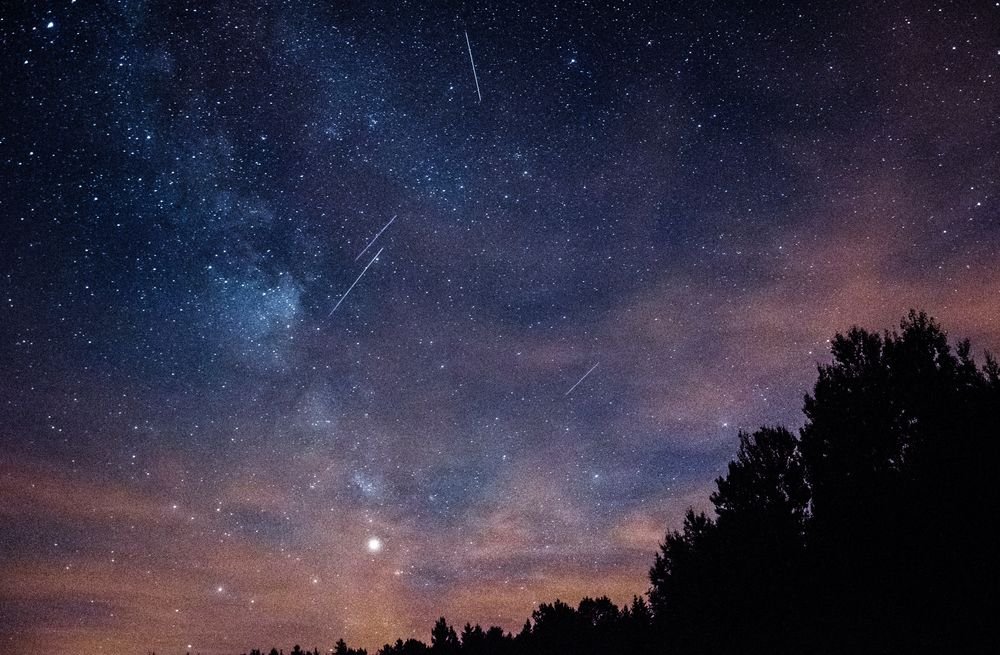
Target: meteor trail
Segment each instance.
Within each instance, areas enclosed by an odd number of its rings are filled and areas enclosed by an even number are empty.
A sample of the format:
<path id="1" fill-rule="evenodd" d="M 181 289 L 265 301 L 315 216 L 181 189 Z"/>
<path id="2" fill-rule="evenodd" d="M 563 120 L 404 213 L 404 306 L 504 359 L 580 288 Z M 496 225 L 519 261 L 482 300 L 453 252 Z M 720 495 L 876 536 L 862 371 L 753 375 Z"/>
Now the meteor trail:
<path id="1" fill-rule="evenodd" d="M 373 238 L 357 256 L 354 261 L 356 261 L 363 255 L 385 230 L 396 219 L 397 215 L 394 215 L 389 222 L 385 224 Z"/>
<path id="2" fill-rule="evenodd" d="M 468 35 L 466 30 L 465 35 L 470 61 L 474 75 L 474 77 L 478 98 L 479 96 L 479 102 L 481 102 L 482 98 L 478 82 L 478 78 L 473 58 L 470 44 Z"/>
<path id="3" fill-rule="evenodd" d="M 332 316 L 332 315 L 365 273 L 372 264 L 373 264 L 384 249 L 385 248 L 380 248 L 380 249 L 368 264 L 364 268 L 357 278 L 344 293 L 337 302 L 327 317 Z"/>
<path id="4" fill-rule="evenodd" d="M 585 373 L 567 392 L 565 392 L 564 396 L 568 396 L 571 392 L 589 376 L 593 370 L 597 368 L 599 361 Z"/>

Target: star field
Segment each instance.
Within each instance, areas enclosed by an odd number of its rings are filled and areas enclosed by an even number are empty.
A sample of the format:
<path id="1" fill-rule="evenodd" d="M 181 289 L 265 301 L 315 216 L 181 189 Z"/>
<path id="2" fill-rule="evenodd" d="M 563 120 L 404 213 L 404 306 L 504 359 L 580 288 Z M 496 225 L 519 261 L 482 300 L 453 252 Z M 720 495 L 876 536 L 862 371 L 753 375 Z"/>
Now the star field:
<path id="1" fill-rule="evenodd" d="M 519 628 L 536 603 L 606 594 L 619 603 L 643 592 L 656 545 L 691 505 L 704 509 L 713 480 L 735 452 L 738 430 L 769 424 L 801 425 L 798 408 L 837 329 L 891 326 L 913 306 L 980 346 L 1000 349 L 1000 88 L 1000 6 L 995 3 L 657 3 L 356 3 L 87 2 L 70 0 L 0 8 L 0 375 L 0 643 L 11 652 L 232 653 L 263 645 L 331 645 L 339 638 L 369 649 L 408 635 L 425 639 L 435 618 Z"/>

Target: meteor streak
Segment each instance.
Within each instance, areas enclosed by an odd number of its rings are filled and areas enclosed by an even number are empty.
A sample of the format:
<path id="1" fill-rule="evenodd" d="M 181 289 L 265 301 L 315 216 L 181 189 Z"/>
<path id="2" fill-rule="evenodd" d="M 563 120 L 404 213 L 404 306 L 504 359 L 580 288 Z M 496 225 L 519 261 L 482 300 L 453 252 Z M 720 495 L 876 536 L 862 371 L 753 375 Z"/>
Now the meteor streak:
<path id="1" fill-rule="evenodd" d="M 357 256 L 354 261 L 356 261 L 364 254 L 378 238 L 392 223 L 396 219 L 397 215 L 394 215 L 389 222 L 385 224 L 373 238 L 369 242 L 365 247 Z"/>
<path id="2" fill-rule="evenodd" d="M 565 392 L 564 396 L 568 396 L 571 392 L 589 376 L 593 370 L 597 368 L 599 361 L 585 373 L 569 390 Z"/>
<path id="3" fill-rule="evenodd" d="M 337 302 L 327 317 L 332 316 L 332 315 L 365 273 L 368 269 L 376 260 L 384 249 L 385 248 L 380 248 L 380 249 L 368 264 L 366 265 L 357 278 L 344 293 Z"/>
<path id="4" fill-rule="evenodd" d="M 480 103 L 482 100 L 482 98 L 478 81 L 478 77 L 476 71 L 475 65 L 472 54 L 471 47 L 467 31 L 466 30 L 465 37 L 467 42 L 467 46 L 474 77 L 477 93 Z"/>

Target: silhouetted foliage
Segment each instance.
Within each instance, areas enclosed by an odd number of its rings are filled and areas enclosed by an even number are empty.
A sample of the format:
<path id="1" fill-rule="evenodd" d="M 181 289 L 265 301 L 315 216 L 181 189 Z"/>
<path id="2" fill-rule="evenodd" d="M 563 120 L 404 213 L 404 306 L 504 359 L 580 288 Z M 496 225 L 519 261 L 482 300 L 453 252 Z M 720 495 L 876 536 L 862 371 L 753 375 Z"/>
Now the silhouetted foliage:
<path id="1" fill-rule="evenodd" d="M 367 651 L 364 649 L 353 649 L 349 647 L 343 639 L 337 641 L 333 650 L 334 655 L 367 655 Z"/>
<path id="2" fill-rule="evenodd" d="M 459 652 L 461 645 L 454 629 L 448 625 L 444 617 L 441 617 L 435 624 L 431 632 L 431 651 L 437 655 L 452 655 Z"/>
<path id="3" fill-rule="evenodd" d="M 378 651 L 378 655 L 424 655 L 431 651 L 424 643 L 414 639 L 409 639 L 404 641 L 398 638 L 394 645 L 387 644 Z"/>
<path id="4" fill-rule="evenodd" d="M 812 494 L 810 544 L 815 574 L 809 585 L 824 592 L 817 610 L 815 634 L 823 635 L 830 650 L 858 649 L 952 650 L 965 639 L 985 633 L 987 619 L 980 605 L 961 600 L 977 590 L 984 593 L 985 566 L 994 559 L 984 550 L 984 517 L 996 512 L 996 493 L 989 479 L 997 461 L 999 388 L 992 358 L 981 370 L 973 361 L 968 342 L 961 342 L 953 353 L 941 328 L 923 313 L 911 312 L 898 331 L 881 335 L 854 329 L 833 339 L 834 363 L 821 368 L 813 394 L 806 397 L 804 410 L 808 420 L 801 433 L 801 445 Z"/>
<path id="5" fill-rule="evenodd" d="M 833 363 L 819 367 L 819 378 L 804 407 L 807 421 L 798 438 L 782 428 L 765 428 L 740 438 L 740 450 L 712 496 L 717 519 L 688 513 L 681 531 L 668 534 L 650 573 L 650 594 L 660 638 L 679 652 L 945 652 L 961 644 L 983 644 L 988 624 L 983 606 L 969 601 L 969 593 L 986 593 L 982 568 L 992 561 L 984 549 L 983 508 L 993 513 L 997 506 L 987 468 L 995 464 L 1000 386 L 994 360 L 978 369 L 965 341 L 952 353 L 945 333 L 925 314 L 912 312 L 897 331 L 880 335 L 856 328 L 832 340 Z"/>
<path id="6" fill-rule="evenodd" d="M 992 633 L 992 597 L 998 577 L 990 537 L 998 505 L 992 475 L 999 458 L 1000 367 L 989 355 L 981 368 L 974 362 L 968 342 L 961 342 L 953 352 L 942 329 L 923 313 L 911 312 L 897 331 L 878 334 L 855 328 L 832 339 L 833 362 L 819 367 L 819 377 L 804 406 L 806 421 L 798 436 L 779 426 L 740 434 L 738 451 L 711 495 L 714 517 L 688 510 L 680 530 L 668 532 L 650 570 L 649 602 L 638 596 L 621 610 L 607 598 L 584 598 L 575 609 L 561 600 L 540 604 L 517 635 L 466 623 L 460 637 L 442 616 L 432 628 L 430 647 L 414 639 L 383 646 L 378 655 L 578 655 L 678 653 L 915 653 L 988 652 Z M 336 655 L 367 655 L 351 649 L 341 639 L 334 650 Z"/>

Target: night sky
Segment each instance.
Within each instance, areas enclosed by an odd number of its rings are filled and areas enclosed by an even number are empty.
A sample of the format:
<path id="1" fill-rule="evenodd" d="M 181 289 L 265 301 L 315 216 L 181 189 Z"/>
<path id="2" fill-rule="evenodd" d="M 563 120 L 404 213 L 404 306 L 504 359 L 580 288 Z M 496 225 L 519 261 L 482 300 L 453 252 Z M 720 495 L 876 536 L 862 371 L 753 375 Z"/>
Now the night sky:
<path id="1" fill-rule="evenodd" d="M 997 3 L 823 2 L 821 7 L 739 2 L 524 4 L 277 2 L 65 2 L 3 2 L 0 35 L 0 649 L 13 653 L 233 653 L 253 647 L 331 646 L 338 637 L 368 649 L 410 635 L 426 640 L 437 616 L 518 629 L 537 603 L 607 594 L 619 604 L 642 592 L 657 543 L 691 505 L 704 509 L 715 478 L 735 452 L 738 430 L 769 424 L 801 425 L 800 407 L 836 330 L 892 327 L 911 307 L 927 309 L 954 336 L 1000 351 L 1000 7 Z"/>

